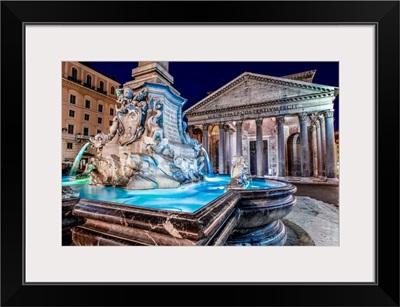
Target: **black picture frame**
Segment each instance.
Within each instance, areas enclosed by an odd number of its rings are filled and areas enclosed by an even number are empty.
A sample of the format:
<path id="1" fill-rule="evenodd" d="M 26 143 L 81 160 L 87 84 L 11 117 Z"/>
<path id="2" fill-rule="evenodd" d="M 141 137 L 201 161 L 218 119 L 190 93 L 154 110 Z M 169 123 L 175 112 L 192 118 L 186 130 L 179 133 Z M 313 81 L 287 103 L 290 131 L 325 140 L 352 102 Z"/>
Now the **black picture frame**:
<path id="1" fill-rule="evenodd" d="M 399 124 L 399 1 L 185 1 L 1 1 L 1 173 L 1 306 L 218 306 L 399 306 Z M 24 283 L 23 243 L 25 187 L 24 173 L 25 169 L 24 94 L 24 26 L 28 23 L 51 24 L 89 23 L 186 24 L 306 24 L 372 24 L 376 26 L 376 143 L 376 180 L 375 185 L 376 227 L 376 283 L 269 284 L 256 283 L 246 284 L 191 283 L 151 284 L 47 284 L 33 285 Z M 322 43 L 334 43 L 322 40 Z"/>

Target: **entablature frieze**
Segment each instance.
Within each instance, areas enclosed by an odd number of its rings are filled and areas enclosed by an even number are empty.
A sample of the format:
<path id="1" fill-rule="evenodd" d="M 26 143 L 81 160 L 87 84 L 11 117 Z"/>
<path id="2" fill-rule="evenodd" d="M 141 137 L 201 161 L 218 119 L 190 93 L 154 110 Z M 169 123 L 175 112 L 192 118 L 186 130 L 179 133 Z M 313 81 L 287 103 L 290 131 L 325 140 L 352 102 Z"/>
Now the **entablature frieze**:
<path id="1" fill-rule="evenodd" d="M 299 114 L 304 113 L 308 114 L 321 112 L 333 106 L 332 101 L 309 101 L 301 103 L 287 104 L 258 107 L 254 105 L 248 106 L 243 106 L 239 108 L 228 108 L 203 112 L 195 115 L 187 116 L 189 122 L 195 124 L 204 124 L 208 123 L 210 124 L 222 122 L 233 121 L 254 120 L 260 118 L 274 117 L 282 115 L 289 116 L 299 116 Z"/>
<path id="2" fill-rule="evenodd" d="M 188 118 L 203 115 L 212 114 L 216 114 L 222 112 L 248 110 L 249 108 L 253 109 L 271 106 L 271 110 L 273 111 L 277 108 L 280 108 L 282 110 L 290 110 L 295 109 L 307 102 L 315 103 L 316 102 L 328 104 L 332 103 L 333 93 L 325 93 L 327 94 L 310 95 L 279 99 L 266 101 L 261 103 L 253 104 L 249 104 L 229 107 L 225 108 L 221 108 L 209 109 L 204 111 L 198 112 L 187 112 L 186 115 Z"/>

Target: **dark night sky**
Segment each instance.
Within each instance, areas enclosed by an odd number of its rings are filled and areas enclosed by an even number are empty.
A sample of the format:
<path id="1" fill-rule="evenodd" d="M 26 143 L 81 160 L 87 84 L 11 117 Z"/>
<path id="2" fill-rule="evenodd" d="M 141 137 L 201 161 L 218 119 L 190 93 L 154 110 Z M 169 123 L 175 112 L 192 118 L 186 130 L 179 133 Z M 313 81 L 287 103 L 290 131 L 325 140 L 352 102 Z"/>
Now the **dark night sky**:
<path id="1" fill-rule="evenodd" d="M 173 87 L 180 92 L 181 96 L 187 99 L 186 103 L 183 107 L 183 111 L 208 95 L 207 92 L 214 91 L 235 78 L 244 72 L 249 72 L 279 77 L 282 76 L 316 69 L 316 73 L 313 82 L 318 84 L 339 87 L 339 66 L 338 62 L 169 62 L 169 73 L 173 76 L 174 80 Z M 137 67 L 138 62 L 90 62 L 90 67 L 102 73 L 113 77 L 122 85 L 126 82 L 134 79 L 131 75 L 132 69 Z M 339 111 L 339 95 L 335 101 L 334 111 L 335 121 L 335 130 L 338 130 L 339 121 L 338 117 Z"/>

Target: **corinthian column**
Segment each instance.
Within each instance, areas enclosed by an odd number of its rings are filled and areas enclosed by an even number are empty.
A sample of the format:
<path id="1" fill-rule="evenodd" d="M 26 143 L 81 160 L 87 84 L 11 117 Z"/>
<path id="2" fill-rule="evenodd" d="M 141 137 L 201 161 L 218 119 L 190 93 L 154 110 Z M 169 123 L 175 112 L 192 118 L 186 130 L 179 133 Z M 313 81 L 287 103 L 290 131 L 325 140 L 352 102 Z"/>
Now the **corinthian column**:
<path id="1" fill-rule="evenodd" d="M 312 152 L 313 170 L 313 175 L 314 177 L 318 177 L 318 160 L 317 155 L 318 149 L 317 144 L 316 127 L 317 126 L 313 125 L 311 127 L 311 132 L 312 142 L 311 140 L 312 146 Z"/>
<path id="2" fill-rule="evenodd" d="M 224 127 L 225 133 L 225 155 L 224 160 L 225 158 L 224 170 L 224 174 L 229 174 L 230 172 L 230 149 L 231 151 L 229 132 L 230 128 L 229 125 L 225 125 Z"/>
<path id="3" fill-rule="evenodd" d="M 322 176 L 326 176 L 326 134 L 325 119 L 323 115 L 320 115 L 319 117 L 320 123 L 321 141 L 321 149 L 322 165 L 322 170 L 321 174 Z"/>
<path id="4" fill-rule="evenodd" d="M 309 144 L 308 140 L 307 121 L 307 113 L 301 113 L 299 114 L 300 126 L 300 130 L 301 152 L 301 176 L 304 177 L 308 177 L 310 176 L 309 163 Z"/>
<path id="5" fill-rule="evenodd" d="M 204 124 L 203 127 L 203 143 L 202 145 L 205 150 L 207 153 L 207 155 L 209 150 L 208 147 L 208 132 L 209 124 Z M 210 172 L 213 170 L 209 170 L 208 167 L 207 163 L 206 162 L 205 167 L 206 172 Z"/>
<path id="6" fill-rule="evenodd" d="M 235 123 L 236 129 L 236 154 L 237 156 L 241 156 L 242 154 L 242 121 L 239 121 Z"/>
<path id="7" fill-rule="evenodd" d="M 277 123 L 278 141 L 278 173 L 279 177 L 285 177 L 286 175 L 286 171 L 285 164 L 286 166 L 285 159 L 285 147 L 284 126 L 284 120 L 285 122 L 284 116 L 277 116 L 276 119 Z"/>
<path id="8" fill-rule="evenodd" d="M 208 152 L 208 135 L 209 131 L 208 133 L 209 124 L 204 124 L 203 127 L 203 143 L 202 145 L 204 149 Z"/>
<path id="9" fill-rule="evenodd" d="M 322 150 L 322 145 L 320 128 L 320 124 L 317 120 L 315 123 L 316 130 L 317 144 L 317 150 L 318 168 L 318 176 L 322 176 L 323 172 L 323 168 L 322 155 L 323 155 Z"/>
<path id="10" fill-rule="evenodd" d="M 224 169 L 225 161 L 224 157 L 225 153 L 224 147 L 225 143 L 224 138 L 224 123 L 220 123 L 219 126 L 219 158 L 218 162 L 219 174 L 224 174 Z"/>
<path id="11" fill-rule="evenodd" d="M 336 178 L 335 152 L 334 126 L 333 121 L 333 110 L 327 110 L 325 111 L 326 123 L 326 170 L 327 174 L 326 174 L 328 178 Z"/>
<path id="12" fill-rule="evenodd" d="M 263 144 L 262 125 L 263 119 L 256 119 L 256 148 L 257 168 L 257 176 L 261 177 L 264 176 L 264 161 Z"/>

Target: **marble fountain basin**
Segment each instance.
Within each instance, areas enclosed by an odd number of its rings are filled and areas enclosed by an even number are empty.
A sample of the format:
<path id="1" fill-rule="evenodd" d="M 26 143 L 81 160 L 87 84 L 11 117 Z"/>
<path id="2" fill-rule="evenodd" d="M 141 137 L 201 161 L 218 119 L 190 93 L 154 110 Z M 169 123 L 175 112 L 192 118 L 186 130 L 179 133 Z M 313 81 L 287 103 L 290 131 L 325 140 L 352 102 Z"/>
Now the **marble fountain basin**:
<path id="1" fill-rule="evenodd" d="M 70 229 L 72 238 L 71 245 L 80 246 L 108 245 L 147 246 L 256 246 L 285 245 L 287 237 L 285 227 L 281 219 L 291 212 L 296 203 L 295 193 L 298 188 L 287 182 L 254 177 L 246 188 L 227 189 L 226 186 L 230 179 L 230 175 L 214 175 L 206 178 L 205 182 L 188 184 L 177 188 L 134 191 L 110 187 L 101 187 L 84 184 L 67 184 L 79 193 L 79 197 L 62 201 L 72 207 L 72 216 L 81 222 Z"/>

